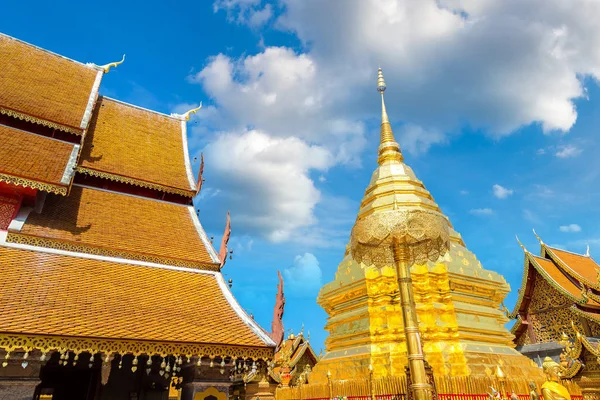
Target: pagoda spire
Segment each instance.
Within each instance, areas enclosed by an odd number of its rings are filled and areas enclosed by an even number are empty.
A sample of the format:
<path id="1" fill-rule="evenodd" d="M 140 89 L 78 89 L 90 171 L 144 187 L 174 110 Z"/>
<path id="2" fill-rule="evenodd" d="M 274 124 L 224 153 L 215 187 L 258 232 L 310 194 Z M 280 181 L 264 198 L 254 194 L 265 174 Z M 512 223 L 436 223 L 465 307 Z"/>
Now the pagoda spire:
<path id="1" fill-rule="evenodd" d="M 385 105 L 384 97 L 384 93 L 387 87 L 386 86 L 381 66 L 378 68 L 377 91 L 381 94 L 382 108 L 382 120 L 380 130 L 380 145 L 378 151 L 378 162 L 381 166 L 385 161 L 392 160 L 402 162 L 403 158 L 400 148 L 394 137 Z"/>

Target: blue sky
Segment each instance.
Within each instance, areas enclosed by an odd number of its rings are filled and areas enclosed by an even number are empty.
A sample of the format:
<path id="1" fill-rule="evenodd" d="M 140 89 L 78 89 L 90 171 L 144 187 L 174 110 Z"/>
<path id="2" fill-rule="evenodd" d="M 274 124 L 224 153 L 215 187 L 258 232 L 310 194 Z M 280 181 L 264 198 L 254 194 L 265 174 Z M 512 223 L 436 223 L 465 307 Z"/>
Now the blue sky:
<path id="1" fill-rule="evenodd" d="M 100 93 L 162 112 L 181 112 L 202 101 L 205 106 L 191 122 L 190 137 L 192 157 L 204 151 L 206 184 L 196 202 L 204 227 L 219 245 L 227 209 L 232 213 L 234 259 L 222 271 L 234 280 L 233 291 L 241 303 L 267 330 L 270 326 L 279 269 L 286 281 L 285 327 L 297 330 L 304 324 L 317 351 L 323 346 L 326 315 L 315 300 L 320 285 L 332 280 L 376 160 L 380 106 L 375 86 L 377 65 L 381 62 L 388 86 L 386 106 L 405 157 L 486 269 L 502 272 L 513 289 L 506 302 L 512 308 L 521 279 L 523 255 L 514 238 L 516 233 L 530 250 L 538 251 L 532 228 L 548 243 L 582 253 L 589 242 L 592 255 L 600 253 L 600 160 L 596 129 L 600 121 L 600 46 L 600 4 L 583 0 L 536 0 L 440 1 L 374 0 L 321 2 L 316 0 L 221 0 L 171 4 L 159 1 L 98 3 L 55 1 L 10 2 L 3 5 L 2 32 L 82 62 L 109 63 L 127 53 L 127 61 L 105 77 Z"/>

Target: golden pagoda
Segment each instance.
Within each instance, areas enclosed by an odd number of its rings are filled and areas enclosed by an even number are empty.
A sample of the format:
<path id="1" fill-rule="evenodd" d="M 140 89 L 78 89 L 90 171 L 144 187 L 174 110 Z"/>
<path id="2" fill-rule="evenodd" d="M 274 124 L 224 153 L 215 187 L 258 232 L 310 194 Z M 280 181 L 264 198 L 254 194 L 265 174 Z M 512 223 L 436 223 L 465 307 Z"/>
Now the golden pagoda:
<path id="1" fill-rule="evenodd" d="M 394 137 L 384 102 L 385 83 L 381 67 L 378 72 L 377 87 L 382 99 L 382 117 L 378 155 L 378 163 L 361 203 L 353 234 L 364 220 L 380 213 L 381 224 L 387 224 L 385 214 L 391 211 L 421 213 L 434 217 L 432 224 L 442 221 L 443 227 L 428 225 L 414 228 L 425 234 L 429 230 L 442 232 L 449 244 L 439 243 L 437 252 L 415 262 L 410 269 L 409 277 L 398 280 L 393 259 L 374 267 L 377 255 L 374 251 L 372 260 L 362 257 L 360 263 L 353 252 L 354 243 L 348 246 L 333 281 L 324 285 L 318 296 L 318 302 L 328 314 L 326 352 L 311 374 L 311 381 L 343 380 L 368 377 L 372 367 L 374 378 L 404 375 L 408 360 L 398 282 L 412 278 L 412 289 L 425 360 L 432 368 L 435 375 L 465 376 L 470 375 L 492 375 L 499 364 L 507 375 L 526 375 L 534 379 L 542 379 L 542 371 L 532 361 L 515 350 L 512 335 L 504 326 L 509 320 L 501 305 L 510 288 L 504 278 L 495 272 L 484 269 L 474 254 L 466 248 L 460 234 L 456 232 L 431 195 L 409 166 L 405 164 L 401 150 Z M 433 246 L 423 252 L 435 250 Z"/>
<path id="2" fill-rule="evenodd" d="M 175 385 L 183 400 L 227 399 L 231 385 L 230 374 L 237 365 L 258 370 L 273 358 L 276 343 L 237 303 L 221 272 L 226 260 L 229 222 L 218 254 L 203 229 L 192 201 L 200 189 L 202 177 L 194 178 L 187 148 L 187 122 L 190 113 L 167 115 L 98 95 L 103 75 L 121 62 L 101 66 L 79 63 L 0 33 L 0 285 L 0 397 L 9 399 L 167 399 L 169 387 Z"/>

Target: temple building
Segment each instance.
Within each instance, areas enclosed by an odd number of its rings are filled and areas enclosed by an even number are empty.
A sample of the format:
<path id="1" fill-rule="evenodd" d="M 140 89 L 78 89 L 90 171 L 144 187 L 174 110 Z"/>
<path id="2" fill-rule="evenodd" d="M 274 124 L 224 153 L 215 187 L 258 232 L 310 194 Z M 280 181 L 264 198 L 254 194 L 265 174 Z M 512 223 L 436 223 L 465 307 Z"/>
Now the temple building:
<path id="1" fill-rule="evenodd" d="M 414 296 L 425 358 L 435 375 L 465 376 L 470 375 L 490 375 L 500 364 L 507 375 L 520 376 L 525 375 L 542 380 L 542 371 L 532 361 L 515 350 L 514 337 L 504 326 L 510 320 L 501 310 L 501 305 L 510 288 L 504 278 L 496 272 L 484 269 L 475 255 L 467 247 L 446 216 L 450 237 L 450 249 L 442 259 L 422 265 L 415 265 L 411 268 Z M 374 378 L 404 375 L 408 360 L 398 283 L 394 266 L 379 268 L 355 261 L 348 246 L 332 282 L 325 284 L 318 295 L 318 302 L 328 314 L 326 348 L 326 353 L 310 374 L 311 381 L 327 382 L 328 373 L 332 380 L 340 380 L 367 377 L 372 366 Z M 432 196 L 410 167 L 404 163 L 403 156 L 393 134 L 383 99 L 385 84 L 380 68 L 377 87 L 382 96 L 382 118 L 378 156 L 378 165 L 365 192 L 358 214 L 357 221 L 364 216 L 391 210 L 431 210 L 441 212 Z"/>
<path id="2" fill-rule="evenodd" d="M 586 254 L 577 254 L 546 245 L 536 233 L 541 248 L 539 256 L 532 254 L 521 243 L 524 253 L 524 265 L 522 285 L 516 305 L 510 317 L 516 320 L 512 330 L 518 350 L 541 366 L 545 357 L 551 357 L 563 367 L 562 375 L 566 378 L 573 378 L 587 395 L 590 388 L 596 388 L 595 395 L 600 397 L 600 371 L 598 342 L 600 338 L 600 283 L 598 279 L 600 272 L 600 266 L 591 256 L 588 249 Z"/>
<path id="3" fill-rule="evenodd" d="M 242 365 L 251 370 L 259 370 L 273 359 L 276 342 L 237 303 L 221 273 L 228 255 L 229 217 L 219 253 L 214 250 L 191 203 L 202 187 L 202 169 L 197 179 L 193 174 L 187 146 L 187 121 L 191 113 L 166 115 L 99 95 L 99 88 L 104 75 L 123 61 L 102 66 L 79 63 L 0 33 L 0 284 L 0 397 L 19 399 L 166 399 L 173 384 L 184 400 L 226 400 L 230 394 L 232 370 Z"/>
<path id="4" fill-rule="evenodd" d="M 275 397 L 277 388 L 292 386 L 302 383 L 309 383 L 309 374 L 319 359 L 310 344 L 310 333 L 305 337 L 303 327 L 298 335 L 291 333 L 284 339 L 283 315 L 285 306 L 284 282 L 280 272 L 278 271 L 278 283 L 272 323 L 271 337 L 277 345 L 276 351 L 271 362 L 260 369 L 250 370 L 247 365 L 241 364 L 236 366 L 232 371 L 231 379 L 233 383 L 231 394 L 232 400 L 253 400 L 258 397 L 262 399 L 271 399 Z"/>

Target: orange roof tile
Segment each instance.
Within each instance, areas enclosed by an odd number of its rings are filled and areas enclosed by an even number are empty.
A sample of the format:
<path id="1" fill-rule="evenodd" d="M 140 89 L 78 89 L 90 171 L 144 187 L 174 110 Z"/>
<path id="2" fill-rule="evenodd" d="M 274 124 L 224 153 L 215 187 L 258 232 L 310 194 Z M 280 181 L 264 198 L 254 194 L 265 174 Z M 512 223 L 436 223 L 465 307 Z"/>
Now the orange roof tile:
<path id="1" fill-rule="evenodd" d="M 0 181 L 5 180 L 2 176 L 7 175 L 11 177 L 25 179 L 21 182 L 23 186 L 35 186 L 30 181 L 46 183 L 51 184 L 46 190 L 57 192 L 52 189 L 56 186 L 62 186 L 65 194 L 73 175 L 73 171 L 67 171 L 69 160 L 75 161 L 74 145 L 9 127 L 0 125 Z M 19 180 L 12 180 L 12 183 L 19 184 Z M 43 188 L 38 186 L 35 188 Z"/>
<path id="2" fill-rule="evenodd" d="M 194 178 L 186 168 L 187 152 L 187 145 L 184 143 L 181 120 L 106 98 L 101 96 L 98 101 L 82 151 L 80 166 L 84 172 L 99 176 L 147 187 L 173 192 L 173 190 L 184 191 L 184 195 L 195 196 L 195 185 Z"/>
<path id="3" fill-rule="evenodd" d="M 591 283 L 597 284 L 598 282 L 597 275 L 598 277 L 598 270 L 600 270 L 600 266 L 590 257 L 569 252 L 553 248 L 548 249 L 555 255 L 568 267 L 576 274 L 579 275 Z"/>
<path id="4" fill-rule="evenodd" d="M 80 133 L 84 130 L 81 127 L 97 76 L 100 72 L 96 69 L 60 56 L 4 35 L 0 34 L 0 93 L 0 108 L 4 113 L 13 111 L 33 118 L 35 122 L 51 126 L 57 124 L 63 127 L 71 128 L 72 133 Z"/>
<path id="5" fill-rule="evenodd" d="M 550 260 L 537 256 L 531 255 L 531 256 L 549 277 L 561 288 L 574 297 L 578 299 L 582 299 L 582 290 L 574 283 Z M 592 306 L 600 306 L 598 303 L 591 299 L 590 299 L 587 305 Z"/>
<path id="6" fill-rule="evenodd" d="M 27 238 L 34 237 L 56 240 L 66 245 L 54 245 L 46 241 L 39 244 L 48 247 L 69 247 L 81 252 L 87 252 L 178 265 L 202 267 L 217 269 L 219 262 L 211 245 L 207 243 L 201 227 L 196 218 L 192 207 L 97 189 L 78 186 L 73 186 L 68 197 L 50 196 L 46 199 L 42 213 L 29 215 L 20 231 L 9 233 L 7 241 L 31 243 Z"/>
<path id="7" fill-rule="evenodd" d="M 4 247 L 0 247 L 0 264 L 2 268 L 0 284 L 3 288 L 0 294 L 0 331 L 7 333 L 35 334 L 174 342 L 213 343 L 267 347 L 266 343 L 257 333 L 257 326 L 253 328 L 238 314 L 222 289 L 224 281 L 219 284 L 220 274 L 117 263 L 107 261 Z"/>

